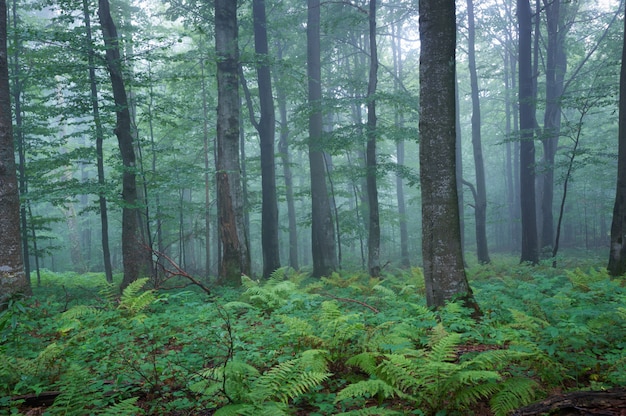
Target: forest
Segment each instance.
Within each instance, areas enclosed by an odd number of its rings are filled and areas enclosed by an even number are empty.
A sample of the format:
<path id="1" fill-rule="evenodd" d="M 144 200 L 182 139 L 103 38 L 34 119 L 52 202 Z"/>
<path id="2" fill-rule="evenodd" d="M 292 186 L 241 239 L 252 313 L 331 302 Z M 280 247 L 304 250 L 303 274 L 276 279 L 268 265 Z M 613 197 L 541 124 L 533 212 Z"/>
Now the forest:
<path id="1" fill-rule="evenodd" d="M 0 0 L 0 415 L 519 415 L 626 415 L 626 87 L 624 3 L 620 0 L 248 0 Z"/>

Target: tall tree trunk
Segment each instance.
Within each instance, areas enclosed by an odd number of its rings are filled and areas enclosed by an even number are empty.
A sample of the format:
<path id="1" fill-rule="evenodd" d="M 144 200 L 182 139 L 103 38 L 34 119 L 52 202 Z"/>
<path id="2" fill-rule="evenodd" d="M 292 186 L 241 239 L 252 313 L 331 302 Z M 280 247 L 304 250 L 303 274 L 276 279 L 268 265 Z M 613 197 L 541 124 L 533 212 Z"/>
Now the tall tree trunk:
<path id="1" fill-rule="evenodd" d="M 369 230 L 368 235 L 368 265 L 370 276 L 375 277 L 380 276 L 381 267 L 380 264 L 380 235 L 379 206 L 377 184 L 377 167 L 376 152 L 377 130 L 376 107 L 376 97 L 378 63 L 376 37 L 376 0 L 370 0 L 369 5 L 369 31 L 370 65 L 367 98 L 367 107 L 368 111 L 367 124 L 366 167 L 366 172 L 368 195 L 369 217 L 368 225 Z"/>
<path id="2" fill-rule="evenodd" d="M 117 137 L 123 165 L 122 186 L 122 249 L 124 276 L 120 287 L 124 288 L 143 275 L 149 275 L 150 270 L 146 270 L 145 260 L 145 243 L 141 238 L 138 219 L 141 215 L 140 202 L 137 197 L 136 170 L 136 160 L 133 142 L 131 119 L 122 71 L 118 37 L 116 27 L 112 19 L 108 0 L 99 0 L 99 8 L 98 12 L 106 48 L 106 60 L 112 86 L 114 100 L 116 107 L 116 122 L 115 133 Z"/>
<path id="3" fill-rule="evenodd" d="M 285 185 L 285 192 L 287 207 L 289 246 L 289 266 L 295 269 L 299 269 L 298 252 L 298 238 L 296 216 L 293 187 L 293 177 L 291 167 L 291 161 L 289 149 L 289 130 L 287 116 L 287 101 L 283 89 L 278 86 L 276 90 L 279 113 L 279 140 L 278 147 L 282 166 Z M 279 44 L 278 51 L 278 61 L 282 60 L 282 48 Z"/>
<path id="4" fill-rule="evenodd" d="M 625 22 L 620 80 L 619 117 L 618 140 L 618 161 L 616 194 L 613 212 L 609 260 L 607 268 L 610 274 L 614 276 L 620 276 L 626 273 L 626 20 Z"/>
<path id="5" fill-rule="evenodd" d="M 533 73 L 531 67 L 531 37 L 532 27 L 531 10 L 529 0 L 517 0 L 519 33 L 519 101 L 520 143 L 520 190 L 522 234 L 521 262 L 539 263 L 535 197 L 535 158 L 534 135 L 535 124 L 533 94 Z"/>
<path id="6" fill-rule="evenodd" d="M 408 230 L 406 214 L 406 207 L 404 189 L 404 180 L 400 174 L 396 174 L 396 195 L 398 207 L 398 213 L 399 221 L 401 266 L 406 268 L 410 267 L 410 261 L 408 245 Z M 391 40 L 392 53 L 394 66 L 394 90 L 399 91 L 403 75 L 402 54 L 402 27 L 399 23 L 398 26 L 392 25 L 392 32 L 395 28 L 395 32 Z M 403 139 L 396 140 L 396 157 L 398 166 L 404 166 L 405 160 L 405 148 Z M 398 108 L 394 115 L 394 124 L 400 131 L 404 126 L 404 116 Z"/>
<path id="7" fill-rule="evenodd" d="M 86 33 L 86 44 L 88 56 L 90 91 L 90 97 L 92 108 L 92 114 L 94 121 L 96 140 L 96 149 L 98 185 L 98 197 L 100 213 L 101 231 L 101 242 L 103 253 L 103 265 L 106 281 L 112 284 L 113 280 L 109 241 L 108 224 L 108 214 L 105 188 L 106 184 L 104 170 L 104 161 L 103 148 L 104 134 L 99 112 L 97 85 L 90 18 L 89 4 L 87 0 L 83 0 L 83 11 Z"/>
<path id="8" fill-rule="evenodd" d="M 475 39 L 475 24 L 473 0 L 467 0 L 468 26 L 468 62 L 470 75 L 472 106 L 472 116 L 471 120 L 472 128 L 472 141 L 474 160 L 476 181 L 475 216 L 475 221 L 477 252 L 478 262 L 482 264 L 490 263 L 490 259 L 488 249 L 486 229 L 487 200 L 481 132 L 481 120 L 478 79 L 476 64 Z"/>
<path id="9" fill-rule="evenodd" d="M 28 279 L 24 272 L 21 242 L 19 191 L 16 170 L 12 126 L 12 122 L 7 49 L 7 7 L 6 0 L 0 0 L 0 230 L 3 230 L 0 234 L 0 310 L 6 307 L 5 303 L 8 298 L 20 294 L 29 295 L 31 290 Z"/>
<path id="10" fill-rule="evenodd" d="M 210 276 L 211 270 L 211 222 L 210 209 L 211 205 L 210 190 L 211 180 L 209 158 L 209 131 L 208 124 L 209 116 L 208 111 L 207 96 L 205 74 L 205 64 L 204 59 L 203 55 L 200 59 L 201 73 L 202 96 L 203 116 L 203 140 L 204 162 L 205 174 L 204 172 L 205 202 L 204 210 L 205 242 L 205 265 L 204 270 L 206 279 Z"/>
<path id="11" fill-rule="evenodd" d="M 21 97 L 22 89 L 20 63 L 19 59 L 22 46 L 18 24 L 17 1 L 13 0 L 12 5 L 12 17 L 11 21 L 13 28 L 13 72 L 12 76 L 13 86 L 13 97 L 15 109 L 15 129 L 14 134 L 18 149 L 19 192 L 23 200 L 20 210 L 22 249 L 25 276 L 30 281 L 30 276 L 31 272 L 29 248 L 27 207 L 30 203 L 26 197 L 28 190 L 28 183 L 26 175 L 26 163 L 25 140 L 23 133 L 23 125 L 21 105 L 22 98 Z"/>
<path id="12" fill-rule="evenodd" d="M 311 187 L 312 217 L 312 242 L 313 276 L 318 277 L 327 276 L 337 268 L 337 259 L 335 239 L 335 234 L 326 182 L 326 169 L 321 141 L 323 130 L 321 74 L 320 39 L 320 0 L 308 0 L 307 39 L 307 63 L 309 115 L 309 156 Z"/>
<path id="13" fill-rule="evenodd" d="M 225 284 L 236 285 L 241 284 L 241 274 L 250 274 L 250 260 L 248 243 L 244 226 L 243 199 L 241 180 L 239 146 L 240 112 L 238 61 L 238 50 L 237 3 L 230 0 L 215 0 L 215 42 L 218 59 L 217 70 L 218 95 L 217 118 L 217 187 L 219 230 L 222 247 L 219 275 L 220 280 Z"/>
<path id="14" fill-rule="evenodd" d="M 457 188 L 455 166 L 455 71 L 456 21 L 454 0 L 419 0 L 419 26 L 421 45 L 419 74 L 420 78 L 420 177 L 422 200 L 422 249 L 427 302 L 429 306 L 440 307 L 452 298 L 460 297 L 479 314 L 478 306 L 475 302 L 465 274 L 461 246 Z"/>
<path id="15" fill-rule="evenodd" d="M 554 224 L 553 211 L 554 189 L 554 165 L 560 132 L 561 122 L 561 100 L 563 92 L 565 71 L 566 71 L 566 57 L 564 49 L 565 34 L 561 24 L 561 10 L 562 6 L 560 0 L 552 0 L 548 2 L 544 0 L 548 40 L 546 55 L 546 104 L 544 116 L 544 127 L 542 139 L 543 148 L 542 179 L 543 180 L 541 206 L 542 219 L 541 242 L 540 248 L 550 254 L 554 243 Z"/>
<path id="16" fill-rule="evenodd" d="M 253 10 L 255 51 L 258 59 L 257 72 L 260 106 L 260 117 L 257 128 L 260 138 L 261 175 L 262 185 L 262 228 L 263 276 L 267 279 L 280 265 L 280 258 L 278 234 L 278 210 L 276 189 L 274 144 L 275 136 L 275 117 L 268 49 L 266 9 L 264 0 L 253 0 Z"/>

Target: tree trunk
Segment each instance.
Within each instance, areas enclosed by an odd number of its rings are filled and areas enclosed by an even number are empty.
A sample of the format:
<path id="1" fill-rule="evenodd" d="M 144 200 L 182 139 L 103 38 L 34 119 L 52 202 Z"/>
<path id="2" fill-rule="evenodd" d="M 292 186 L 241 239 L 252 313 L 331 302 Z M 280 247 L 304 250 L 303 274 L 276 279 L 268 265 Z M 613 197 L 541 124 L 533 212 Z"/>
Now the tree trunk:
<path id="1" fill-rule="evenodd" d="M 410 261 L 408 243 L 408 231 L 406 213 L 406 207 L 404 189 L 404 181 L 401 175 L 396 174 L 396 193 L 398 208 L 400 239 L 400 251 L 401 259 L 400 263 L 402 267 L 406 268 L 410 267 Z M 396 29 L 396 32 L 392 38 L 391 43 L 394 66 L 394 90 L 399 91 L 399 86 L 403 76 L 402 65 L 402 45 L 401 41 L 402 37 L 402 28 L 400 24 L 397 28 L 392 24 L 392 30 Z M 396 157 L 398 166 L 404 166 L 405 160 L 405 151 L 404 140 L 401 139 L 396 142 Z M 398 107 L 394 115 L 394 123 L 398 130 L 402 129 L 404 125 L 404 119 Z"/>
<path id="2" fill-rule="evenodd" d="M 140 204 L 137 197 L 136 170 L 136 162 L 132 132 L 131 119 L 121 65 L 121 59 L 116 26 L 112 19 L 108 0 L 99 0 L 99 16 L 106 48 L 106 60 L 111 82 L 116 109 L 116 125 L 115 129 L 123 165 L 122 186 L 122 249 L 124 276 L 120 287 L 124 288 L 143 275 L 149 275 L 150 271 L 146 269 L 144 252 L 145 248 L 141 236 L 138 222 L 141 212 Z"/>
<path id="3" fill-rule="evenodd" d="M 532 27 L 531 10 L 529 0 L 517 0 L 519 32 L 519 101 L 520 143 L 520 192 L 522 232 L 521 262 L 538 263 L 538 245 L 535 198 L 535 161 L 534 132 L 535 125 L 533 95 L 533 85 L 531 63 L 531 35 Z"/>
<path id="4" fill-rule="evenodd" d="M 381 267 L 380 264 L 380 233 L 379 210 L 377 183 L 377 172 L 376 149 L 377 133 L 376 104 L 375 93 L 376 95 L 378 63 L 376 37 L 376 0 L 370 0 L 369 5 L 369 30 L 370 64 L 367 98 L 367 107 L 368 111 L 367 124 L 366 167 L 369 214 L 368 228 L 368 265 L 370 276 L 375 277 L 380 276 Z"/>
<path id="5" fill-rule="evenodd" d="M 298 252 L 298 240 L 296 216 L 293 188 L 293 177 L 291 167 L 291 160 L 289 150 L 289 130 L 287 116 L 287 102 L 286 97 L 282 88 L 277 87 L 276 91 L 277 95 L 277 101 L 279 112 L 279 141 L 278 145 L 282 166 L 285 185 L 285 194 L 287 206 L 289 246 L 289 266 L 295 269 L 299 269 Z M 279 45 L 278 50 L 278 61 L 282 60 L 282 49 Z"/>
<path id="6" fill-rule="evenodd" d="M 626 20 L 625 22 L 624 37 L 622 55 L 622 59 L 620 79 L 619 116 L 618 139 L 618 161 L 616 194 L 613 212 L 611 231 L 610 252 L 608 266 L 607 266 L 609 273 L 613 276 L 620 276 L 626 273 Z"/>
<path id="7" fill-rule="evenodd" d="M 92 108 L 92 114 L 94 121 L 96 140 L 97 176 L 98 176 L 98 195 L 101 225 L 101 242 L 103 253 L 103 266 L 107 283 L 113 283 L 112 269 L 109 242 L 108 223 L 108 214 L 105 189 L 106 185 L 104 170 L 104 160 L 103 149 L 104 133 L 102 127 L 99 111 L 97 86 L 90 19 L 89 4 L 87 0 L 83 0 L 83 11 L 86 33 L 86 44 L 88 56 L 90 91 L 90 97 Z"/>
<path id="8" fill-rule="evenodd" d="M 3 230 L 0 234 L 0 309 L 6 306 L 5 302 L 11 297 L 20 294 L 29 295 L 31 290 L 27 277 L 24 272 L 21 243 L 19 191 L 16 170 L 13 138 L 9 79 L 7 53 L 7 9 L 6 0 L 0 0 L 0 230 Z"/>
<path id="9" fill-rule="evenodd" d="M 551 253 L 554 242 L 554 224 L 553 211 L 554 189 L 554 165 L 561 127 L 561 100 L 563 92 L 565 71 L 566 71 L 566 57 L 564 49 L 565 34 L 561 24 L 561 0 L 553 0 L 549 2 L 544 1 L 547 26 L 548 43 L 546 53 L 546 106 L 544 116 L 544 126 L 542 139 L 543 149 L 542 178 L 543 180 L 541 206 L 542 219 L 541 246 L 542 252 Z"/>
<path id="10" fill-rule="evenodd" d="M 479 314 L 479 309 L 475 302 L 465 274 L 461 246 L 459 214 L 455 164 L 455 69 L 456 21 L 454 0 L 419 0 L 420 15 L 419 26 L 421 43 L 420 64 L 420 119 L 419 123 L 420 139 L 420 177 L 422 200 L 422 248 L 427 302 L 429 306 L 441 307 L 449 300 L 460 297 Z"/>
<path id="11" fill-rule="evenodd" d="M 262 229 L 263 277 L 268 278 L 274 271 L 280 267 L 280 258 L 278 234 L 278 210 L 276 189 L 274 144 L 275 136 L 275 117 L 270 68 L 269 63 L 265 0 L 253 0 L 253 11 L 255 50 L 257 57 L 257 72 L 260 106 L 260 117 L 257 127 L 260 139 L 261 174 L 262 186 Z"/>
<path id="12" fill-rule="evenodd" d="M 250 274 L 250 260 L 248 243 L 244 227 L 243 198 L 241 180 L 239 146 L 240 114 L 238 63 L 238 50 L 237 3 L 230 0 L 215 0 L 215 42 L 218 59 L 217 72 L 218 94 L 217 121 L 217 187 L 219 230 L 222 247 L 219 275 L 219 279 L 224 283 L 232 285 L 241 285 L 241 274 Z"/>
<path id="13" fill-rule="evenodd" d="M 326 169 L 321 141 L 323 129 L 321 75 L 320 40 L 320 0 L 308 0 L 307 41 L 307 63 L 309 115 L 309 157 L 311 184 L 312 220 L 312 242 L 313 276 L 318 277 L 327 276 L 337 268 L 337 260 L 335 238 L 335 234 L 326 182 Z"/>
<path id="14" fill-rule="evenodd" d="M 476 64 L 475 41 L 475 22 L 473 4 L 473 0 L 467 0 L 468 26 L 468 62 L 470 75 L 472 106 L 472 116 L 471 120 L 472 130 L 472 141 L 476 180 L 475 221 L 477 252 L 478 262 L 482 264 L 490 263 L 490 259 L 488 249 L 486 228 L 487 201 L 481 131 L 481 121 L 478 80 Z"/>
<path id="15" fill-rule="evenodd" d="M 211 270 L 211 222 L 210 209 L 211 205 L 210 190 L 211 180 L 209 158 L 209 132 L 208 123 L 209 117 L 208 110 L 206 86 L 204 57 L 200 57 L 201 75 L 202 96 L 203 114 L 203 138 L 204 166 L 205 170 L 204 177 L 205 204 L 204 209 L 205 241 L 205 265 L 204 270 L 206 279 L 210 276 Z"/>

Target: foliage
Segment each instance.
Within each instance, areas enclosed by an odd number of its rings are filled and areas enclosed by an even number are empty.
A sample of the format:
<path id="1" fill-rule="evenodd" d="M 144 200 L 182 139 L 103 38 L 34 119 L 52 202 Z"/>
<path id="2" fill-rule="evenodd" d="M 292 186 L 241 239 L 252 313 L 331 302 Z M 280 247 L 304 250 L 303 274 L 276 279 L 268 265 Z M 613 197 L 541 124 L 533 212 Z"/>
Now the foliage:
<path id="1" fill-rule="evenodd" d="M 426 307 L 414 277 L 419 271 L 390 272 L 375 281 L 363 274 L 339 273 L 324 281 L 306 279 L 299 273 L 284 270 L 267 281 L 244 280 L 243 288 L 218 290 L 210 297 L 200 290 L 142 291 L 142 280 L 120 293 L 104 283 L 104 276 L 46 273 L 34 297 L 13 306 L 0 315 L 0 406 L 18 412 L 23 408 L 16 396 L 54 390 L 61 392 L 48 414 L 79 414 L 86 409 L 95 414 L 168 414 L 172 412 L 234 414 L 388 414 L 406 414 L 406 409 L 416 409 L 413 414 L 469 414 L 475 406 L 489 406 L 497 416 L 555 389 L 607 388 L 625 383 L 626 293 L 619 280 L 611 280 L 603 271 L 586 267 L 558 270 L 548 266 L 503 266 L 497 263 L 472 269 L 472 286 L 485 314 L 480 322 L 471 319 L 471 312 L 455 302 L 436 312 Z"/>

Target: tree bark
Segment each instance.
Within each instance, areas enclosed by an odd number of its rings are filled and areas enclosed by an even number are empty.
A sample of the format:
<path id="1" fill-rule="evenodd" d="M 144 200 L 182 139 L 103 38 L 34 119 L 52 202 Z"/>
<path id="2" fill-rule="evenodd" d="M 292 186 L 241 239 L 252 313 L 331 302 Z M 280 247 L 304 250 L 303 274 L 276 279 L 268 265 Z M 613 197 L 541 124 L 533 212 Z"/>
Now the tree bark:
<path id="1" fill-rule="evenodd" d="M 219 227 L 219 232 L 222 245 L 219 278 L 223 283 L 236 286 L 241 284 L 241 274 L 250 274 L 250 260 L 248 243 L 244 225 L 243 198 L 240 167 L 239 144 L 240 112 L 238 62 L 238 50 L 237 3 L 230 0 L 215 0 L 215 42 L 218 59 L 217 70 L 218 96 L 217 119 L 217 188 Z"/>
<path id="2" fill-rule="evenodd" d="M 539 261 L 535 198 L 535 161 L 534 130 L 535 126 L 531 61 L 531 35 L 532 27 L 531 10 L 529 0 L 517 0 L 517 5 L 519 32 L 519 102 L 520 144 L 520 191 L 522 234 L 521 262 L 528 262 L 536 265 Z"/>
<path id="3" fill-rule="evenodd" d="M 278 209 L 276 188 L 274 143 L 275 139 L 275 117 L 268 49 L 266 9 L 264 0 L 253 0 L 253 11 L 255 50 L 257 57 L 257 79 L 259 92 L 260 110 L 260 117 L 257 127 L 260 139 L 261 176 L 262 184 L 262 229 L 263 277 L 268 278 L 274 271 L 280 267 L 280 258 L 278 234 Z"/>
<path id="4" fill-rule="evenodd" d="M 29 295 L 31 291 L 27 276 L 25 275 L 22 254 L 20 224 L 20 210 L 19 193 L 16 169 L 13 138 L 9 79 L 8 68 L 7 37 L 7 7 L 6 0 L 0 0 L 0 231 L 0 284 L 0 310 L 6 307 L 5 303 L 10 297 L 21 294 Z"/>
<path id="5" fill-rule="evenodd" d="M 309 115 L 309 157 L 311 184 L 312 220 L 312 242 L 313 276 L 317 277 L 326 276 L 333 272 L 337 267 L 337 259 L 335 239 L 335 234 L 326 182 L 326 172 L 323 151 L 321 144 L 323 129 L 322 104 L 320 42 L 320 0 L 308 0 L 307 39 L 307 63 Z"/>
<path id="6" fill-rule="evenodd" d="M 381 267 L 380 264 L 380 233 L 379 206 L 377 184 L 377 163 L 376 156 L 377 134 L 376 101 L 375 97 L 378 78 L 377 80 L 378 63 L 376 37 L 376 0 L 370 0 L 369 5 L 369 30 L 370 64 L 367 97 L 367 107 L 368 111 L 367 124 L 366 167 L 369 213 L 368 230 L 368 265 L 370 276 L 375 277 L 380 276 Z"/>
<path id="7" fill-rule="evenodd" d="M 105 188 L 106 186 L 104 170 L 104 161 L 103 148 L 104 134 L 100 118 L 94 56 L 90 18 L 89 4 L 87 0 L 83 0 L 83 12 L 85 24 L 86 36 L 86 44 L 88 56 L 90 91 L 90 97 L 92 108 L 92 114 L 94 121 L 96 140 L 96 149 L 98 185 L 98 197 L 100 213 L 101 231 L 101 243 L 103 251 L 103 265 L 106 281 L 112 283 L 113 279 L 109 241 L 108 224 L 108 213 Z"/>
<path id="8" fill-rule="evenodd" d="M 487 204 L 487 200 L 481 132 L 481 120 L 478 79 L 476 64 L 475 41 L 475 20 L 474 15 L 473 0 L 467 0 L 468 28 L 468 62 L 470 75 L 472 106 L 472 116 L 471 120 L 472 130 L 472 142 L 474 159 L 476 182 L 476 195 L 474 208 L 475 212 L 475 222 L 477 253 L 478 263 L 485 264 L 490 262 L 487 240 L 486 226 Z"/>
<path id="9" fill-rule="evenodd" d="M 421 44 L 419 76 L 420 74 L 420 176 L 422 200 L 422 249 L 427 302 L 429 306 L 440 307 L 447 301 L 456 298 L 461 298 L 479 314 L 479 309 L 475 302 L 465 274 L 461 245 L 458 200 L 455 165 L 455 116 L 455 69 L 456 21 L 454 0 L 419 0 L 420 15 L 419 24 Z"/>
<path id="10" fill-rule="evenodd" d="M 617 179 L 616 193 L 611 230 L 609 263 L 607 267 L 609 272 L 612 276 L 620 276 L 626 273 L 626 20 L 625 22 L 624 37 L 622 53 L 622 60 L 620 78 L 619 116 L 618 139 L 618 156 Z"/>
<path id="11" fill-rule="evenodd" d="M 554 242 L 554 217 L 553 213 L 554 189 L 554 163 L 560 134 L 561 122 L 561 99 L 563 94 L 564 82 L 567 61 L 564 49 L 565 31 L 562 26 L 561 10 L 562 6 L 560 0 L 552 0 L 548 2 L 544 0 L 545 12 L 547 23 L 548 42 L 546 52 L 546 104 L 544 116 L 544 126 L 542 138 L 543 151 L 542 178 L 543 184 L 542 188 L 541 209 L 542 216 L 541 247 L 542 251 L 551 252 Z"/>
<path id="12" fill-rule="evenodd" d="M 133 142 L 131 119 L 121 65 L 121 60 L 117 30 L 110 13 L 110 6 L 108 0 L 99 0 L 99 8 L 98 12 L 106 48 L 106 60 L 111 82 L 116 109 L 116 125 L 115 129 L 123 165 L 122 184 L 122 249 L 124 276 L 120 287 L 124 288 L 143 275 L 149 275 L 149 270 L 145 266 L 143 253 L 144 243 L 141 239 L 138 221 L 141 211 L 137 195 L 136 172 L 136 160 Z"/>

